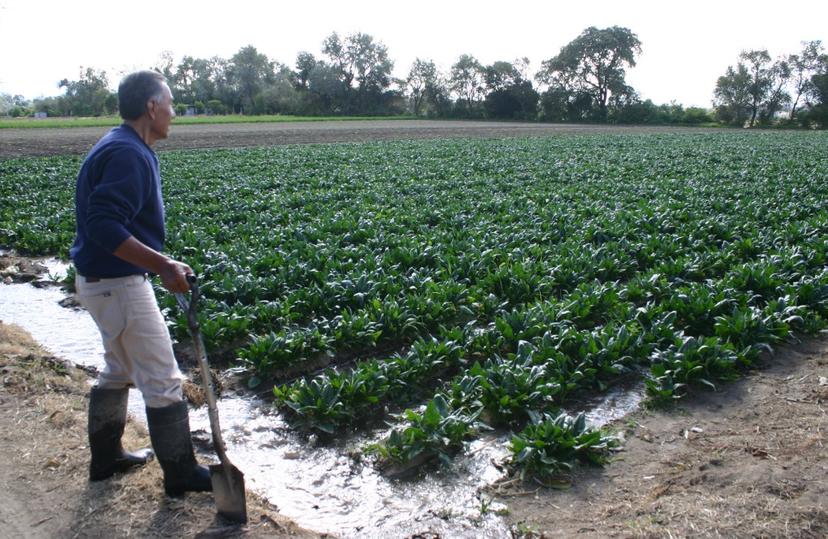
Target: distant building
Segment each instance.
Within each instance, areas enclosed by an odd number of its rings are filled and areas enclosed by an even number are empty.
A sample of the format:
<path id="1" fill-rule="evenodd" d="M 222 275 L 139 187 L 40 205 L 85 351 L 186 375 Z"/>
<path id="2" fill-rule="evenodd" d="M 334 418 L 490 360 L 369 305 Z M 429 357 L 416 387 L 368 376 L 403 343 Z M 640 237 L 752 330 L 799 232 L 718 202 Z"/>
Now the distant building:
<path id="1" fill-rule="evenodd" d="M 44 112 L 35 112 L 34 114 L 34 118 L 37 119 L 43 119 L 47 118 L 47 112 L 43 111 Z"/>

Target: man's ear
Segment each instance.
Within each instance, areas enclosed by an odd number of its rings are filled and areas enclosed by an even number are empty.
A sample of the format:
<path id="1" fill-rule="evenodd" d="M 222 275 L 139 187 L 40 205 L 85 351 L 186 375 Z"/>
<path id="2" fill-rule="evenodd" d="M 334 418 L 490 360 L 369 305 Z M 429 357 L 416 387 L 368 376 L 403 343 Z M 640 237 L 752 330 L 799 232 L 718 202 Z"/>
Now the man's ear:
<path id="1" fill-rule="evenodd" d="M 157 108 L 157 103 L 155 99 L 149 99 L 146 104 L 146 111 L 149 118 L 154 120 L 156 114 Z"/>

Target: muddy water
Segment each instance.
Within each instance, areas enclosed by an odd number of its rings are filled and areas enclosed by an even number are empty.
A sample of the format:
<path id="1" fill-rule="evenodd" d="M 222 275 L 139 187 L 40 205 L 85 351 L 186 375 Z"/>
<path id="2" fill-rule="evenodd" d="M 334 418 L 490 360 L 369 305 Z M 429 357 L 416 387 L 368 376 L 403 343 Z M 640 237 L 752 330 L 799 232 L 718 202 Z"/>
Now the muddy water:
<path id="1" fill-rule="evenodd" d="M 504 507 L 482 496 L 479 489 L 497 480 L 502 474 L 493 463 L 505 458 L 507 435 L 478 439 L 447 469 L 433 471 L 415 480 L 390 481 L 378 474 L 371 465 L 350 456 L 385 433 L 380 431 L 355 436 L 331 446 L 314 446 L 313 442 L 292 432 L 272 406 L 252 398 L 229 396 L 219 400 L 220 419 L 230 458 L 245 474 L 247 485 L 279 508 L 280 512 L 304 527 L 345 537 L 403 537 L 428 532 L 446 537 L 505 537 L 510 533 L 496 512 Z M 96 326 L 87 313 L 63 308 L 57 304 L 66 296 L 57 287 L 38 288 L 25 284 L 0 285 L 0 319 L 23 326 L 43 345 L 57 355 L 79 364 L 103 367 L 102 350 Z M 639 405 L 643 391 L 639 387 L 613 390 L 589 404 L 588 419 L 596 425 L 621 417 Z M 209 440 L 209 423 L 205 407 L 191 412 L 191 426 L 198 439 Z M 133 391 L 130 398 L 130 409 L 136 419 L 146 421 L 140 394 Z M 49 260 L 50 273 L 56 275 L 65 271 L 65 265 Z"/>

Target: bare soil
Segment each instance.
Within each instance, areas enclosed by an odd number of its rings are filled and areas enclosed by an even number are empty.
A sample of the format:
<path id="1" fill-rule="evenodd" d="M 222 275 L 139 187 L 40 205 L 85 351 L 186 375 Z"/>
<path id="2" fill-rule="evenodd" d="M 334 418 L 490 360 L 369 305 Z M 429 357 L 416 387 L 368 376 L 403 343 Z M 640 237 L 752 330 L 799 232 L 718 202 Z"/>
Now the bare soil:
<path id="1" fill-rule="evenodd" d="M 720 130 L 700 128 L 674 127 L 625 127 L 621 126 L 550 124 L 505 122 L 415 120 L 357 120 L 351 121 L 334 121 L 279 123 L 173 125 L 170 137 L 154 146 L 159 151 L 186 149 L 252 147 L 292 144 L 361 142 L 387 140 L 464 138 L 539 137 L 593 133 L 715 132 Z M 73 154 L 84 155 L 110 127 L 89 128 L 20 128 L 0 129 L 0 158 Z"/>
<path id="2" fill-rule="evenodd" d="M 718 392 L 699 392 L 680 402 L 676 409 L 636 412 L 615 426 L 626 438 L 624 450 L 604 469 L 580 469 L 573 475 L 571 489 L 560 491 L 507 482 L 492 487 L 489 494 L 508 505 L 508 518 L 517 537 L 763 537 L 828 538 L 828 415 L 828 342 L 825 338 L 779 349 L 763 368 L 749 373 L 742 380 L 720 387 Z"/>
<path id="3" fill-rule="evenodd" d="M 86 427 L 89 381 L 88 374 L 54 357 L 40 347 L 20 328 L 0 322 L 0 485 L 0 536 L 20 538 L 101 538 L 140 537 L 144 538 L 193 537 L 316 537 L 320 535 L 299 528 L 276 512 L 274 508 L 248 491 L 249 524 L 245 526 L 230 525 L 216 516 L 212 495 L 208 493 L 191 493 L 181 499 L 170 499 L 163 494 L 161 469 L 155 461 L 139 470 L 92 484 L 87 480 L 88 454 Z M 149 446 L 148 434 L 143 426 L 129 420 L 124 438 L 125 446 L 133 448 Z"/>

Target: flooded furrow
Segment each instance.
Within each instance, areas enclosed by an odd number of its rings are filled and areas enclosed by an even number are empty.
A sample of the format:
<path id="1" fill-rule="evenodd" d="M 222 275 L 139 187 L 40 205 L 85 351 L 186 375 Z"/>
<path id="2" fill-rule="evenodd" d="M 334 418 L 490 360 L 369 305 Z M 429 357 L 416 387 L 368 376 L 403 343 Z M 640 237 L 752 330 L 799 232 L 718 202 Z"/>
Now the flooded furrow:
<path id="1" fill-rule="evenodd" d="M 381 438 L 387 431 L 376 430 L 323 446 L 314 446 L 313 439 L 294 433 L 274 406 L 255 398 L 230 395 L 220 398 L 218 405 L 228 452 L 232 460 L 245 474 L 246 484 L 277 507 L 281 513 L 307 528 L 344 537 L 403 537 L 426 532 L 448 537 L 505 537 L 510 532 L 497 514 L 500 507 L 480 494 L 481 489 L 502 477 L 502 473 L 495 464 L 506 456 L 507 435 L 489 435 L 471 443 L 463 455 L 457 457 L 450 467 L 431 471 L 413 480 L 389 480 L 357 456 L 366 445 Z M 28 284 L 0 284 L 0 320 L 22 326 L 40 343 L 56 355 L 80 365 L 103 368 L 103 352 L 97 328 L 86 311 L 63 308 L 58 303 L 67 296 L 57 287 L 35 287 Z M 621 417 L 638 406 L 643 394 L 641 387 L 613 389 L 589 404 L 587 416 L 591 423 L 599 425 Z M 191 411 L 191 426 L 202 447 L 210 446 L 209 424 L 206 407 Z M 137 420 L 146 422 L 140 393 L 131 390 L 130 411 Z M 47 262 L 50 275 L 65 272 L 65 264 L 52 260 Z M 203 458 L 213 458 L 208 449 L 204 449 Z"/>

